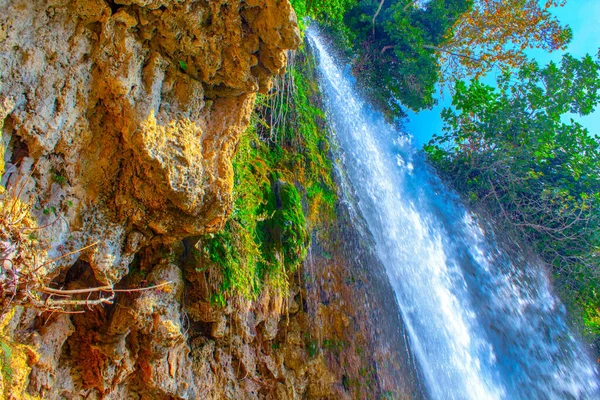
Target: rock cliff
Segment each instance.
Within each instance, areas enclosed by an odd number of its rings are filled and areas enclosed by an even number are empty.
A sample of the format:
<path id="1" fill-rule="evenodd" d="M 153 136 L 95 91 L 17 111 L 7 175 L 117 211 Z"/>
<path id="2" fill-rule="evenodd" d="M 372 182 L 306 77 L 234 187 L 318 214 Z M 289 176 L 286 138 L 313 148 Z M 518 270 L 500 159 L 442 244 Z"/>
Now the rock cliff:
<path id="1" fill-rule="evenodd" d="M 294 12 L 287 0 L 50 0 L 1 0 L 0 5 L 0 120 L 2 131 L 2 221 L 2 304 L 48 299 L 31 291 L 50 286 L 73 290 L 136 284 L 140 287 L 168 281 L 170 286 L 118 295 L 113 306 L 66 309 L 77 314 L 39 312 L 39 308 L 3 309 L 1 329 L 6 367 L 1 388 L 7 398 L 192 398 L 251 397 L 258 389 L 247 363 L 256 363 L 243 343 L 229 343 L 229 353 L 206 342 L 189 340 L 190 321 L 184 321 L 185 281 L 179 262 L 186 252 L 181 239 L 219 230 L 230 212 L 233 180 L 231 162 L 241 132 L 247 127 L 256 92 L 268 92 L 272 77 L 284 71 L 287 50 L 298 47 L 300 38 Z M 207 318 L 196 328 L 218 338 L 227 314 L 221 313 L 218 322 Z M 281 304 L 265 293 L 262 315 L 279 315 Z M 26 269 L 41 274 L 43 282 L 17 282 Z M 101 291 L 75 298 L 91 304 L 104 298 Z M 26 256 L 14 249 L 39 247 L 37 254 Z M 141 267 L 145 272 L 142 285 L 134 275 Z M 266 361 L 276 371 L 281 362 Z M 246 371 L 246 377 L 236 384 L 240 371 Z M 214 381 L 231 378 L 229 385 Z M 247 335 L 253 336 L 254 321 Z"/>
<path id="2" fill-rule="evenodd" d="M 100 283 L 115 283 L 123 277 L 137 249 L 152 243 L 177 241 L 184 237 L 214 231 L 222 225 L 231 205 L 232 174 L 230 160 L 241 132 L 247 126 L 255 92 L 269 90 L 270 77 L 283 71 L 287 50 L 298 46 L 300 39 L 293 11 L 287 1 L 256 0 L 240 1 L 79 0 L 37 1 L 2 1 L 0 23 L 0 96 L 6 166 L 5 182 L 8 187 L 18 187 L 23 178 L 32 174 L 20 196 L 34 203 L 32 211 L 43 225 L 61 216 L 47 231 L 52 238 L 52 255 L 61 254 L 55 247 L 74 250 L 99 241 L 93 250 L 83 253 Z M 63 265 L 71 264 L 73 259 L 65 259 Z"/>
<path id="3" fill-rule="evenodd" d="M 274 126 L 259 122 L 264 135 L 241 136 L 248 125 L 257 92 L 266 92 L 287 64 L 287 50 L 298 48 L 300 36 L 293 11 L 288 0 L 0 0 L 0 127 L 2 131 L 0 207 L 0 399 L 291 399 L 420 398 L 418 375 L 412 368 L 407 348 L 390 289 L 367 239 L 350 217 L 345 200 L 335 201 L 335 195 L 315 187 L 336 186 L 328 162 L 327 132 L 310 59 L 300 58 L 294 73 L 306 76 L 303 104 L 293 104 L 307 118 L 288 125 L 288 166 L 269 165 L 281 175 L 267 173 Z M 265 154 L 246 167 L 273 193 L 273 215 L 255 215 L 261 221 L 280 213 L 282 185 L 303 191 L 307 227 L 313 236 L 309 261 L 280 286 L 266 284 L 252 301 L 241 296 L 212 297 L 222 289 L 223 274 L 206 249 L 211 233 L 222 230 L 234 206 L 232 156 L 256 151 L 261 145 Z M 288 248 L 301 263 L 305 249 L 303 233 L 300 248 Z M 280 87 L 293 87 L 294 72 L 279 82 Z M 306 223 L 299 218 L 282 221 L 281 226 Z M 301 187 L 313 184 L 312 203 Z M 272 224 L 271 234 L 281 236 L 279 224 Z M 263 105 L 263 118 L 277 108 Z M 294 97 L 282 90 L 276 98 Z M 285 264 L 285 253 L 273 252 Z"/>

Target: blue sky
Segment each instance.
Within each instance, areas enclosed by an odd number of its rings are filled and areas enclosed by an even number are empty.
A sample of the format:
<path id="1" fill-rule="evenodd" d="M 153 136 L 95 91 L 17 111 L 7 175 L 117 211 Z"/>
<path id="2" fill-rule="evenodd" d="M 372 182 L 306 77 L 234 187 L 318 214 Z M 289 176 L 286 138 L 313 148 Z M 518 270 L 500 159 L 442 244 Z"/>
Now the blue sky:
<path id="1" fill-rule="evenodd" d="M 573 31 L 573 39 L 566 52 L 580 58 L 587 53 L 597 55 L 600 45 L 600 0 L 568 0 L 564 7 L 552 9 L 552 13 L 564 24 L 568 24 Z M 442 126 L 440 115 L 442 108 L 450 106 L 451 97 L 446 93 L 443 98 L 438 99 L 438 105 L 431 110 L 423 111 L 417 114 L 411 113 L 409 122 L 405 123 L 408 130 L 414 137 L 417 145 L 421 146 L 429 140 L 433 134 L 440 133 Z M 600 108 L 594 113 L 585 117 L 576 116 L 574 119 L 584 125 L 590 132 L 600 135 Z M 527 53 L 541 64 L 545 64 L 551 61 L 559 62 L 563 53 L 559 52 L 549 53 L 538 50 L 532 50 Z"/>

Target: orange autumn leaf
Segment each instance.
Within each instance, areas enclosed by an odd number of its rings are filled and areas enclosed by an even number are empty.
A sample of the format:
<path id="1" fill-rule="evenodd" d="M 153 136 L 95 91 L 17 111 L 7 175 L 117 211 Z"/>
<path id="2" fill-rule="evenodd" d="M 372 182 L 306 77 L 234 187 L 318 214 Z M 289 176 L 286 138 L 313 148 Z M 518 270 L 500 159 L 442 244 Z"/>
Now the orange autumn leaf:
<path id="1" fill-rule="evenodd" d="M 445 45 L 438 48 L 441 61 L 449 67 L 442 69 L 447 72 L 441 79 L 442 83 L 447 83 L 470 76 L 480 76 L 495 67 L 503 69 L 522 66 L 526 61 L 525 50 L 532 48 L 539 48 L 549 51 L 564 49 L 572 36 L 570 28 L 561 25 L 557 19 L 550 14 L 549 8 L 565 6 L 566 0 L 548 0 L 542 5 L 536 0 L 475 0 L 472 9 L 461 17 L 447 35 Z"/>

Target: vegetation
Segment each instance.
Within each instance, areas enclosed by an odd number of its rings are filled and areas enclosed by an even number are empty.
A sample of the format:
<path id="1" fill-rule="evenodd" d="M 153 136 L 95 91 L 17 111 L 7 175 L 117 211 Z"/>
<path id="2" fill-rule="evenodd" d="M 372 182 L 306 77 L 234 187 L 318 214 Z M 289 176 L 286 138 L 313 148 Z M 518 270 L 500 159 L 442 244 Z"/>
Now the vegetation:
<path id="1" fill-rule="evenodd" d="M 4 188 L 0 185 L 0 259 L 2 270 L 0 274 L 0 318 L 11 314 L 16 306 L 32 307 L 40 311 L 57 312 L 81 312 L 80 308 L 106 304 L 112 304 L 116 292 L 132 292 L 156 289 L 171 285 L 171 282 L 165 282 L 151 287 L 127 289 L 115 289 L 112 284 L 96 287 L 73 289 L 74 290 L 52 288 L 52 275 L 49 271 L 55 270 L 57 261 L 96 246 L 98 242 L 63 254 L 53 259 L 46 257 L 50 246 L 47 240 L 38 239 L 38 232 L 48 228 L 58 220 L 58 216 L 46 225 L 38 226 L 35 215 L 31 212 L 32 204 L 23 202 L 19 198 L 32 173 L 17 187 Z M 52 206 L 42 209 L 43 215 L 57 214 L 57 207 Z M 8 354 L 0 336 L 0 353 Z M 66 201 L 66 206 L 72 206 L 71 201 Z"/>
<path id="2" fill-rule="evenodd" d="M 443 44 L 447 34 L 462 13 L 466 12 L 471 5 L 471 0 L 432 0 L 423 5 L 411 0 L 387 2 L 383 1 L 361 0 L 346 14 L 345 21 L 356 37 L 354 49 L 357 55 L 354 71 L 364 79 L 370 89 L 371 96 L 388 114 L 397 115 L 402 105 L 417 110 L 434 106 L 435 85 L 440 73 L 440 63 L 431 48 L 437 48 Z"/>
<path id="3" fill-rule="evenodd" d="M 337 0 L 325 1 L 303 0 L 289 0 L 296 12 L 301 28 L 305 28 L 305 20 L 308 18 L 318 21 L 321 25 L 332 27 L 334 30 L 341 31 L 348 35 L 350 33 L 343 23 L 343 19 L 346 12 L 350 7 L 356 3 L 356 0 Z"/>
<path id="4" fill-rule="evenodd" d="M 35 233 L 40 229 L 30 211 L 30 206 L 19 200 L 21 189 L 7 190 L 0 186 L 0 254 L 2 269 L 0 276 L 0 316 L 9 313 L 14 304 L 42 304 L 40 291 L 44 287 L 45 267 L 51 262 L 43 262 L 48 245 L 38 240 Z"/>
<path id="5" fill-rule="evenodd" d="M 542 5 L 538 0 L 355 0 L 341 0 L 322 2 L 295 0 L 291 2 L 301 17 L 311 16 L 328 29 L 344 47 L 350 47 L 354 56 L 354 71 L 361 78 L 370 97 L 392 119 L 403 115 L 402 106 L 417 111 L 435 105 L 436 82 L 452 85 L 458 79 L 483 76 L 495 67 L 503 70 L 525 66 L 527 59 L 523 51 L 534 47 L 550 51 L 564 49 L 572 37 L 571 29 L 562 25 L 549 13 L 549 8 L 564 5 L 565 0 L 551 0 Z"/>
<path id="6" fill-rule="evenodd" d="M 11 367 L 12 351 L 11 347 L 10 347 L 9 343 L 2 338 L 0 338 L 0 372 L 2 375 L 2 381 L 10 381 L 13 372 Z"/>
<path id="7" fill-rule="evenodd" d="M 20 398 L 27 399 L 38 397 L 27 395 L 25 390 L 29 383 L 28 377 L 33 365 L 38 361 L 40 356 L 33 347 L 20 343 L 13 338 L 13 333 L 10 326 L 10 322 L 15 314 L 14 308 L 7 313 L 0 315 L 0 397 L 4 399 Z"/>
<path id="8" fill-rule="evenodd" d="M 571 29 L 560 25 L 557 19 L 550 14 L 548 9 L 565 5 L 565 0 L 550 0 L 541 5 L 539 0 L 475 0 L 470 11 L 462 14 L 451 29 L 447 30 L 440 46 L 426 46 L 439 56 L 442 67 L 441 81 L 453 84 L 456 80 L 468 77 L 481 77 L 496 66 L 502 70 L 522 67 L 528 62 L 524 50 L 536 48 L 548 51 L 564 50 L 573 35 Z"/>
<path id="9" fill-rule="evenodd" d="M 586 325 L 590 332 L 600 335 L 600 283 L 599 279 L 600 233 L 600 140 L 575 121 L 564 122 L 569 112 L 584 115 L 591 113 L 600 100 L 600 62 L 587 55 L 580 60 L 565 54 L 560 65 L 552 63 L 542 69 L 535 63 L 528 64 L 515 74 L 506 73 L 498 81 L 498 90 L 477 81 L 457 83 L 453 104 L 455 110 L 444 109 L 445 134 L 434 138 L 425 148 L 430 160 L 456 188 L 473 202 L 485 205 L 497 219 L 504 221 L 529 241 L 553 268 L 557 278 L 567 296 L 582 308 Z"/>
<path id="10" fill-rule="evenodd" d="M 572 37 L 572 31 L 550 14 L 550 8 L 564 6 L 565 0 L 391 0 L 343 0 L 331 2 L 312 2 L 296 0 L 293 5 L 304 4 L 302 15 L 313 16 L 352 49 L 354 72 L 359 76 L 372 100 L 392 119 L 403 116 L 402 106 L 418 110 L 434 106 L 436 84 L 448 85 L 452 89 L 454 110 L 446 109 L 442 115 L 445 125 L 444 134 L 436 137 L 424 148 L 428 157 L 439 170 L 469 201 L 483 206 L 532 244 L 551 266 L 566 297 L 573 300 L 583 312 L 585 324 L 590 332 L 600 335 L 600 284 L 598 277 L 600 194 L 600 168 L 599 141 L 582 126 L 567 117 L 572 113 L 584 115 L 592 112 L 599 99 L 598 61 L 588 56 L 580 60 L 566 55 L 559 65 L 551 64 L 543 68 L 528 60 L 524 51 L 535 48 L 547 51 L 564 50 Z M 495 67 L 499 72 L 498 88 L 494 88 L 477 81 Z M 329 8 L 335 9 L 330 19 L 322 18 Z M 468 78 L 475 78 L 469 83 L 460 81 Z"/>
<path id="11" fill-rule="evenodd" d="M 332 215 L 336 198 L 332 176 L 332 164 L 327 155 L 329 146 L 326 134 L 323 112 L 315 105 L 317 90 L 314 81 L 306 78 L 313 73 L 312 61 L 302 52 L 287 74 L 277 84 L 277 90 L 266 96 L 259 97 L 250 128 L 244 134 L 233 162 L 234 172 L 234 209 L 223 230 L 203 237 L 198 245 L 206 259 L 220 271 L 219 291 L 213 295 L 213 302 L 223 305 L 227 296 L 241 294 L 250 298 L 259 294 L 265 285 L 286 291 L 289 278 L 301 264 L 306 256 L 309 243 L 309 228 L 306 216 L 315 224 L 320 224 L 320 215 Z"/>

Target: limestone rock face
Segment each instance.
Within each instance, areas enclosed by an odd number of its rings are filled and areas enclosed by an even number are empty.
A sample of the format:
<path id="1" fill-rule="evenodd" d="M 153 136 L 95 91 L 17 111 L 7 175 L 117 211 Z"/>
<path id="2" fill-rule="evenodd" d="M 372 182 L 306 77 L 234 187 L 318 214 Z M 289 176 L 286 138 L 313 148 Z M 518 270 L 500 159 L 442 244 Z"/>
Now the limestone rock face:
<path id="1" fill-rule="evenodd" d="M 171 281 L 171 288 L 117 296 L 115 306 L 78 315 L 38 315 L 34 312 L 18 312 L 6 335 L 20 337 L 38 356 L 27 379 L 29 393 L 47 398 L 140 398 L 188 398 L 197 398 L 211 388 L 209 372 L 216 361 L 231 364 L 226 355 L 209 340 L 190 347 L 182 310 L 184 280 L 176 263 L 156 256 L 153 252 L 180 243 L 183 238 L 217 231 L 231 212 L 233 179 L 231 162 L 240 135 L 247 126 L 256 93 L 269 91 L 272 78 L 284 70 L 288 51 L 301 43 L 295 15 L 287 0 L 0 0 L 0 172 L 8 193 L 21 199 L 37 222 L 36 237 L 48 244 L 46 272 L 61 287 L 73 289 L 119 284 L 131 271 L 134 258 L 151 272 L 145 278 L 150 282 Z M 240 348 L 248 365 L 255 362 L 244 342 Z M 222 324 L 215 334 L 226 336 L 224 315 L 214 316 Z M 8 388 L 0 381 L 0 389 L 11 390 L 19 398 L 17 387 Z M 255 390 L 251 381 L 246 382 L 246 394 Z"/>
<path id="2" fill-rule="evenodd" d="M 83 254 L 100 282 L 117 282 L 126 272 L 136 249 L 154 242 L 173 242 L 187 236 L 214 231 L 222 225 L 231 208 L 232 173 L 231 160 L 241 131 L 247 126 L 255 92 L 268 90 L 271 78 L 282 71 L 286 62 L 286 50 L 298 47 L 300 39 L 294 13 L 288 1 L 264 0 L 49 0 L 1 0 L 0 5 L 0 113 L 3 136 L 8 187 L 18 187 L 18 180 L 36 170 L 21 197 L 33 199 L 41 225 L 61 216 L 49 231 L 55 245 L 72 250 L 100 241 L 100 245 Z M 64 259 L 64 266 L 74 262 L 74 257 Z"/>

